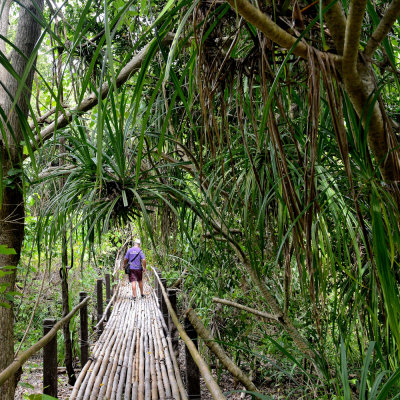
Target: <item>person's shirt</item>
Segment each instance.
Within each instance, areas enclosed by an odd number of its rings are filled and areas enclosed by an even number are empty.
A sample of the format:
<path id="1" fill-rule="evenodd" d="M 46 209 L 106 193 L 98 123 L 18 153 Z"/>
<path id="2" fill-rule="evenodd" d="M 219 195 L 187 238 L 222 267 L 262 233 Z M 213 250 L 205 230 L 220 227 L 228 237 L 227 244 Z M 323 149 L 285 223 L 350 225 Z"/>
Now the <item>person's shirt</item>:
<path id="1" fill-rule="evenodd" d="M 145 260 L 145 256 L 143 252 L 138 245 L 133 247 L 128 249 L 128 250 L 125 256 L 125 260 L 126 258 L 130 267 L 130 269 L 141 269 L 142 267 L 142 260 Z"/>

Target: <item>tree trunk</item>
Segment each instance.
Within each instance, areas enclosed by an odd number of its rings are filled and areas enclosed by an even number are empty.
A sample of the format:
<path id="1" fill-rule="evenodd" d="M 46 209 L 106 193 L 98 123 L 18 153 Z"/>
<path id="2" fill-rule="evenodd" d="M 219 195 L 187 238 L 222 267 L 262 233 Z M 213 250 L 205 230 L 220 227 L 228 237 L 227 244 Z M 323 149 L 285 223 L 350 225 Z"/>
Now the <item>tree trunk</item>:
<path id="1" fill-rule="evenodd" d="M 0 197 L 0 244 L 15 249 L 14 254 L 0 254 L 0 269 L 7 266 L 12 266 L 16 267 L 19 261 L 24 235 L 24 204 L 21 167 L 22 151 L 21 141 L 23 140 L 22 128 L 20 122 L 20 118 L 27 118 L 29 110 L 28 106 L 33 78 L 33 69 L 25 81 L 25 89 L 19 97 L 16 105 L 12 110 L 12 106 L 19 84 L 4 68 L 0 66 L 0 80 L 2 84 L 0 91 L 0 107 L 2 111 L 0 122 L 6 129 L 6 133 L 0 136 L 0 161 L 1 167 L 0 178 L 9 177 L 5 186 L 1 188 Z M 0 306 L 0 371 L 13 361 L 14 339 L 14 329 L 12 296 L 7 296 L 7 292 L 13 291 L 16 279 L 16 269 L 11 269 L 12 273 L 0 278 L 0 285 L 7 288 L 1 299 L 7 306 Z M 15 42 L 16 47 L 29 59 L 40 34 L 40 26 L 31 15 L 35 14 L 39 16 L 43 7 L 43 0 L 23 0 L 21 3 Z M 14 50 L 10 53 L 10 62 L 18 76 L 22 76 L 27 64 L 26 58 Z M 14 398 L 15 380 L 10 379 L 0 389 L 0 400 L 9 400 Z M 0 6 L 5 5 L 0 18 L 1 34 L 7 33 L 9 1 L 0 0 Z M 1 42 L 0 49 L 4 49 L 4 42 Z"/>
<path id="2" fill-rule="evenodd" d="M 67 257 L 67 247 L 66 234 L 65 230 L 62 234 L 62 267 L 60 271 L 61 275 L 62 295 L 62 299 L 63 317 L 69 314 L 69 295 L 68 280 Z M 70 330 L 70 326 L 69 322 L 63 325 L 63 330 L 65 353 L 65 364 L 67 372 L 68 378 L 68 382 L 70 385 L 74 385 L 76 380 L 75 372 L 73 366 L 72 343 Z"/>
<path id="3" fill-rule="evenodd" d="M 3 192 L 3 203 L 0 212 L 0 244 L 4 245 L 15 250 L 15 254 L 9 255 L 0 254 L 0 268 L 6 266 L 17 266 L 20 256 L 21 246 L 23 241 L 24 231 L 23 227 L 24 216 L 23 197 L 20 188 L 20 178 L 15 184 L 15 188 L 7 187 Z M 14 323 L 13 304 L 11 299 L 7 298 L 5 293 L 5 296 L 1 296 L 0 302 L 8 304 L 6 306 L 0 305 L 0 370 L 2 370 L 13 361 L 14 345 Z M 10 379 L 6 384 L 0 387 L 0 400 L 6 400 L 13 399 L 15 382 Z M 7 287 L 6 293 L 14 290 L 16 275 L 15 268 L 10 274 L 0 278 L 0 287 Z M 3 172 L 7 170 L 3 163 Z"/>
<path id="4" fill-rule="evenodd" d="M 62 300 L 63 318 L 70 312 L 69 305 L 68 271 L 68 256 L 67 243 L 66 228 L 63 228 L 62 235 L 62 267 L 60 271 L 62 291 Z M 70 324 L 66 323 L 63 327 L 64 344 L 65 352 L 65 362 L 68 378 L 68 382 L 70 385 L 74 385 L 76 381 L 75 372 L 73 366 L 72 343 L 70 329 Z M 60 140 L 60 151 L 61 155 L 59 163 L 61 166 L 65 165 L 65 144 L 64 146 L 65 139 L 63 136 Z M 65 183 L 65 179 L 61 177 L 60 182 L 61 190 Z M 71 268 L 72 266 L 72 255 L 71 253 Z"/>

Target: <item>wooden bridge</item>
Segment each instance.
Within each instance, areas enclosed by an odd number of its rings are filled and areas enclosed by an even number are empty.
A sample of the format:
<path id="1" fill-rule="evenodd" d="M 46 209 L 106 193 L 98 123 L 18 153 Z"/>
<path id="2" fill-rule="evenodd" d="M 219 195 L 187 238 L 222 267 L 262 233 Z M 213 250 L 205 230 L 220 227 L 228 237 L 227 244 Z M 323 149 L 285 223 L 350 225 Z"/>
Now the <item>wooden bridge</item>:
<path id="1" fill-rule="evenodd" d="M 111 299 L 110 274 L 105 275 L 107 308 L 103 311 L 103 302 L 102 279 L 97 280 L 97 302 L 98 322 L 93 333 L 98 335 L 98 339 L 92 346 L 91 355 L 89 359 L 89 344 L 93 341 L 88 336 L 88 311 L 87 306 L 90 299 L 85 292 L 80 292 L 80 303 L 73 308 L 69 314 L 57 322 L 51 318 L 43 320 L 44 336 L 30 348 L 17 355 L 13 362 L 4 370 L 0 372 L 0 385 L 12 377 L 27 360 L 43 348 L 43 393 L 57 397 L 57 331 L 79 311 L 80 319 L 81 372 L 74 386 L 70 399 L 75 400 L 113 399 L 118 400 L 194 400 L 201 399 L 200 384 L 200 373 L 212 397 L 217 400 L 226 399 L 212 375 L 208 366 L 197 350 L 197 333 L 226 368 L 247 390 L 256 391 L 256 387 L 215 341 L 191 308 L 186 311 L 185 328 L 180 323 L 174 308 L 175 290 L 166 289 L 166 283 L 158 269 L 153 268 L 155 290 L 149 285 L 150 279 L 144 282 L 145 297 L 133 300 L 131 286 L 128 282 L 121 282 L 116 286 L 114 295 Z M 177 330 L 185 345 L 185 387 L 182 381 L 176 357 L 177 341 L 174 334 Z M 244 307 L 221 299 L 214 299 L 220 302 L 242 308 Z M 103 324 L 107 321 L 104 330 Z"/>
<path id="2" fill-rule="evenodd" d="M 115 400 L 167 399 L 186 400 L 187 396 L 182 382 L 170 336 L 154 291 L 149 285 L 145 284 L 146 297 L 133 300 L 131 286 L 127 283 L 120 286 L 111 316 L 103 332 L 94 346 L 91 357 L 81 371 L 73 390 L 70 400 L 87 400 L 102 399 Z"/>

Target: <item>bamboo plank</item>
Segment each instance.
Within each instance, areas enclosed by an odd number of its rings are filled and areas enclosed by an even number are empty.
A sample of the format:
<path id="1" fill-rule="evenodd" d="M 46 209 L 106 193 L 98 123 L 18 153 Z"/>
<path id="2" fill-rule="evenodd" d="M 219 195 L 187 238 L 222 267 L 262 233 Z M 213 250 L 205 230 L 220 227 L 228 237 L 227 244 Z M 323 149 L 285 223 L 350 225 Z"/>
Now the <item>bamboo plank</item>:
<path id="1" fill-rule="evenodd" d="M 85 395 L 89 396 L 89 400 L 95 400 L 99 398 L 99 391 L 101 387 L 108 384 L 108 382 L 102 380 L 104 376 L 110 361 L 113 362 L 113 366 L 115 365 L 114 360 L 117 359 L 117 356 L 120 350 L 122 339 L 123 341 L 123 334 L 120 334 L 124 329 L 126 325 L 124 324 L 126 316 L 125 313 L 125 319 L 122 315 L 119 325 L 117 320 L 113 320 L 115 327 L 112 344 L 107 343 L 103 346 L 107 348 L 107 350 L 105 354 L 99 361 L 101 364 L 97 371 L 96 378 L 93 385 L 93 388 L 88 387 L 86 391 Z M 129 307 L 127 303 L 123 303 L 121 309 L 126 312 Z"/>
<path id="2" fill-rule="evenodd" d="M 132 345 L 129 354 L 128 370 L 126 376 L 125 383 L 124 381 L 125 389 L 124 400 L 129 400 L 131 395 L 131 381 L 132 373 L 135 357 L 136 342 L 136 338 L 138 334 L 138 330 L 136 327 L 134 330 L 134 335 L 132 341 Z"/>
<path id="3" fill-rule="evenodd" d="M 165 322 L 157 305 L 157 301 L 154 290 L 144 281 L 144 287 L 147 297 L 136 301 L 131 301 L 131 288 L 129 284 L 120 283 L 118 293 L 114 300 L 114 308 L 101 336 L 93 347 L 92 356 L 82 370 L 70 398 L 72 400 L 120 400 L 157 400 L 162 399 L 187 400 L 176 359 L 172 350 L 172 345 Z"/>
<path id="4" fill-rule="evenodd" d="M 134 330 L 134 326 L 136 319 L 137 313 L 135 307 L 133 307 L 130 325 L 128 331 L 128 342 L 123 357 L 121 371 L 117 390 L 116 399 L 122 399 L 122 395 L 125 388 L 126 378 L 130 364 L 130 358 L 132 351 L 131 352 L 132 347 L 132 343 L 135 339 L 136 330 Z"/>
<path id="5" fill-rule="evenodd" d="M 113 364 L 113 374 L 110 378 L 110 380 L 106 396 L 107 400 L 108 399 L 114 400 L 116 398 L 123 364 L 123 360 L 125 356 L 125 352 L 127 351 L 127 347 L 129 339 L 131 339 L 131 326 L 133 321 L 132 316 L 134 305 L 130 302 L 126 311 L 127 322 L 124 327 L 120 330 L 121 343 L 119 349 L 119 354 L 116 354 L 114 363 Z"/>

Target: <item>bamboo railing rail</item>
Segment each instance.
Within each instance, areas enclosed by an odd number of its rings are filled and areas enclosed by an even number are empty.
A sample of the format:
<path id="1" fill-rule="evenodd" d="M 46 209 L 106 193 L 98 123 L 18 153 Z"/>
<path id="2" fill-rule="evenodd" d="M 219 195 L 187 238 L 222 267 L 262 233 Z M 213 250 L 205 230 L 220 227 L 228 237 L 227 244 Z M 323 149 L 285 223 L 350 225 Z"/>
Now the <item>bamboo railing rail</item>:
<path id="1" fill-rule="evenodd" d="M 116 291 L 110 300 L 103 313 L 103 316 L 93 329 L 97 330 L 100 326 L 103 322 L 104 322 L 107 317 L 107 314 L 111 306 L 114 302 L 117 296 L 119 286 L 118 285 Z"/>
<path id="2" fill-rule="evenodd" d="M 214 399 L 218 400 L 222 399 L 226 399 L 223 394 L 221 389 L 215 381 L 207 365 L 199 353 L 196 347 L 185 331 L 178 318 L 169 300 L 165 289 L 157 273 L 156 273 L 152 267 L 155 276 L 157 280 L 165 302 L 172 319 L 182 339 L 185 343 L 188 349 L 199 369 L 201 374 L 204 379 L 206 385 Z"/>
<path id="3" fill-rule="evenodd" d="M 55 324 L 53 328 L 35 344 L 25 351 L 18 355 L 12 363 L 5 369 L 0 373 L 0 386 L 3 384 L 18 371 L 18 370 L 28 359 L 40 350 L 47 344 L 51 341 L 61 327 L 71 319 L 82 307 L 88 303 L 90 297 L 87 297 L 75 307 L 71 311 L 71 312 Z"/>

